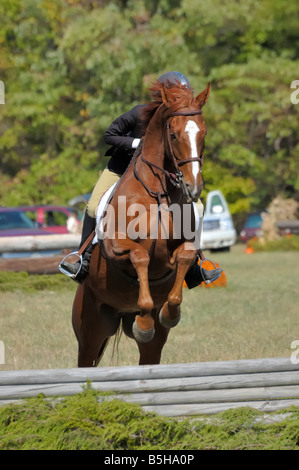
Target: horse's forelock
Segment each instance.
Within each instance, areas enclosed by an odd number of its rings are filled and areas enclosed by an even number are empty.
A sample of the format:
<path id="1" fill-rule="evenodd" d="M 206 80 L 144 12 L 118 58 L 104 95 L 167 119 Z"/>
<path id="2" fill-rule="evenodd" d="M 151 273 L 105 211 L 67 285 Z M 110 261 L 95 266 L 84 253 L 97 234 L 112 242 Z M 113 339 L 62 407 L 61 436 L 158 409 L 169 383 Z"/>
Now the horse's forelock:
<path id="1" fill-rule="evenodd" d="M 167 88 L 167 92 L 170 98 L 174 100 L 170 108 L 173 112 L 178 111 L 179 109 L 188 107 L 192 106 L 193 100 L 193 89 L 189 87 L 182 85 L 179 81 L 171 82 L 167 80 L 163 85 Z M 162 84 L 158 80 L 157 82 L 153 84 L 151 88 L 149 89 L 151 93 L 152 101 L 146 104 L 142 110 L 141 117 L 144 130 L 159 107 L 163 103 L 161 90 Z"/>

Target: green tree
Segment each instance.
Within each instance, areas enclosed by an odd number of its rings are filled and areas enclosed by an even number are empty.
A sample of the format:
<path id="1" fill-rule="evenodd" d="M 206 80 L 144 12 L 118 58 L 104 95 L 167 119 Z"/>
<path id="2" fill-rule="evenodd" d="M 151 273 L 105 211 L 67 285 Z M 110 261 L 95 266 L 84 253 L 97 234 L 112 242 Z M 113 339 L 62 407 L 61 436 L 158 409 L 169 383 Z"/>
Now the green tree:
<path id="1" fill-rule="evenodd" d="M 234 214 L 239 214 L 257 207 L 264 207 L 279 193 L 298 197 L 299 126 L 298 119 L 299 107 L 290 102 L 290 83 L 298 78 L 299 26 L 297 0 L 251 0 L 237 3 L 232 0 L 133 1 L 69 0 L 2 0 L 0 7 L 1 22 L 0 31 L 0 78 L 6 84 L 6 104 L 1 106 L 0 129 L 0 192 L 1 204 L 13 205 L 37 202 L 65 202 L 76 194 L 91 190 L 99 172 L 107 163 L 103 134 L 114 118 L 138 103 L 148 100 L 148 88 L 159 75 L 168 70 L 180 70 L 188 76 L 197 93 L 211 81 L 212 93 L 204 112 L 208 128 L 204 173 L 205 191 L 218 187 L 223 191 Z"/>

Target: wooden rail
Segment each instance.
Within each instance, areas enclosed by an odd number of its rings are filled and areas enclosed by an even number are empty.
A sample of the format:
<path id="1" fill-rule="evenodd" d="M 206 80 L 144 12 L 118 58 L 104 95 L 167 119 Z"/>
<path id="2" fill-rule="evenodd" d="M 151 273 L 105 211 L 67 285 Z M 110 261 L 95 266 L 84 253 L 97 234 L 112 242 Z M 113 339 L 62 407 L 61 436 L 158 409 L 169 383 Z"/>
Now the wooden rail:
<path id="1" fill-rule="evenodd" d="M 53 235 L 46 234 L 44 235 L 24 236 L 16 237 L 0 237 L 0 253 L 17 253 L 37 251 L 46 251 L 64 249 L 68 249 L 77 248 L 80 242 L 81 236 L 80 234 L 63 234 Z"/>
<path id="2" fill-rule="evenodd" d="M 0 271 L 6 271 L 19 272 L 24 271 L 30 274 L 53 274 L 59 272 L 57 267 L 65 255 L 73 251 L 77 250 L 80 242 L 81 234 L 64 234 L 56 235 L 48 234 L 44 235 L 15 237 L 0 237 Z M 15 257 L 1 257 L 1 253 L 19 254 Z M 25 253 L 34 253 L 34 256 L 25 255 Z M 44 253 L 52 251 L 57 252 L 50 254 Z M 62 254 L 57 254 L 60 250 Z"/>
<path id="3" fill-rule="evenodd" d="M 99 397 L 100 401 L 114 398 L 141 405 L 145 411 L 153 411 L 164 416 L 183 416 L 201 414 L 213 414 L 227 409 L 247 406 L 266 412 L 276 411 L 294 405 L 299 407 L 299 364 L 293 364 L 289 358 L 244 360 L 146 366 L 136 366 L 101 368 L 12 371 L 0 371 L 0 405 L 35 396 L 40 393 L 48 397 L 73 395 L 82 392 L 82 387 L 88 383 L 92 389 L 102 392 L 111 391 L 112 395 Z"/>

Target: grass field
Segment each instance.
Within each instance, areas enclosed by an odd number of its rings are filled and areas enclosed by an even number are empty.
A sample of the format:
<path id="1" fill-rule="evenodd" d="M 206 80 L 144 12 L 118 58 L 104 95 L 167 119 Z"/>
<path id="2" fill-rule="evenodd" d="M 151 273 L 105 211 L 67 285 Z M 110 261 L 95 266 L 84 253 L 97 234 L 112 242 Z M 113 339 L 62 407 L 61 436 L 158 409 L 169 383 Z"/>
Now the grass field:
<path id="1" fill-rule="evenodd" d="M 162 357 L 162 363 L 172 363 L 291 356 L 291 342 L 299 339 L 298 293 L 299 263 L 299 252 L 280 252 L 245 254 L 243 246 L 237 245 L 228 253 L 205 254 L 222 266 L 227 276 L 227 286 L 207 289 L 202 287 L 191 290 L 185 289 L 181 322 L 171 332 Z M 0 365 L 0 370 L 59 368 L 76 367 L 77 345 L 71 326 L 71 311 L 76 285 L 61 275 L 52 277 L 31 277 L 13 276 L 8 283 L 4 277 L 0 283 L 0 339 L 5 345 L 5 365 Z M 113 352 L 113 339 L 111 341 L 101 365 L 108 366 L 138 364 L 138 354 L 135 342 L 122 335 L 118 349 L 118 354 Z"/>
<path id="2" fill-rule="evenodd" d="M 24 403 L 2 406 L 0 410 L 0 450 L 77 450 L 185 450 L 297 450 L 299 445 L 298 434 L 299 425 L 298 408 L 286 409 L 266 420 L 262 412 L 247 408 L 226 411 L 212 417 L 195 417 L 191 419 L 179 419 L 159 417 L 155 414 L 143 412 L 139 406 L 125 403 L 116 400 L 98 403 L 95 392 L 87 389 L 82 393 L 56 401 L 49 401 L 41 396 L 29 399 Z M 224 268 L 227 278 L 227 287 L 185 289 L 181 323 L 171 331 L 162 359 L 162 363 L 171 363 L 290 356 L 292 352 L 291 343 L 299 339 L 298 298 L 299 252 L 282 252 L 245 254 L 243 246 L 235 246 L 230 253 L 216 253 L 212 258 Z M 61 275 L 53 276 L 29 276 L 25 274 L 0 273 L 0 340 L 4 342 L 6 365 L 0 365 L 0 370 L 57 368 L 76 367 L 77 346 L 71 324 L 71 308 L 76 286 L 73 282 Z M 113 339 L 107 350 L 102 366 L 138 364 L 138 356 L 135 342 L 122 335 L 117 354 L 113 354 Z"/>

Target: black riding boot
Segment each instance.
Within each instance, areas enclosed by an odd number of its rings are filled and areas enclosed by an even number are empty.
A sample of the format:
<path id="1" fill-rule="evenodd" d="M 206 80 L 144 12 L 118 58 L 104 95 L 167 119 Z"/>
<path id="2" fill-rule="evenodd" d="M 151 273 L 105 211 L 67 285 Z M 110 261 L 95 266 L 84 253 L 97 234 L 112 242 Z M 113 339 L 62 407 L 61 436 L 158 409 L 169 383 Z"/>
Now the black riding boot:
<path id="1" fill-rule="evenodd" d="M 87 247 L 87 248 L 82 255 L 82 264 L 80 260 L 73 264 L 66 261 L 63 261 L 60 265 L 63 270 L 68 272 L 73 277 L 71 278 L 80 283 L 85 279 L 89 271 L 89 265 L 92 252 L 92 244 Z M 84 218 L 80 245 L 80 249 L 94 229 L 96 224 L 96 219 L 89 216 L 86 211 Z"/>
<path id="2" fill-rule="evenodd" d="M 190 268 L 185 277 L 185 281 L 187 285 L 188 288 L 191 289 L 199 285 L 203 281 L 207 284 L 214 282 L 215 280 L 219 278 L 223 270 L 219 268 L 212 270 L 206 270 L 202 268 L 200 268 L 199 264 L 198 266 L 197 259 L 192 266 Z"/>

